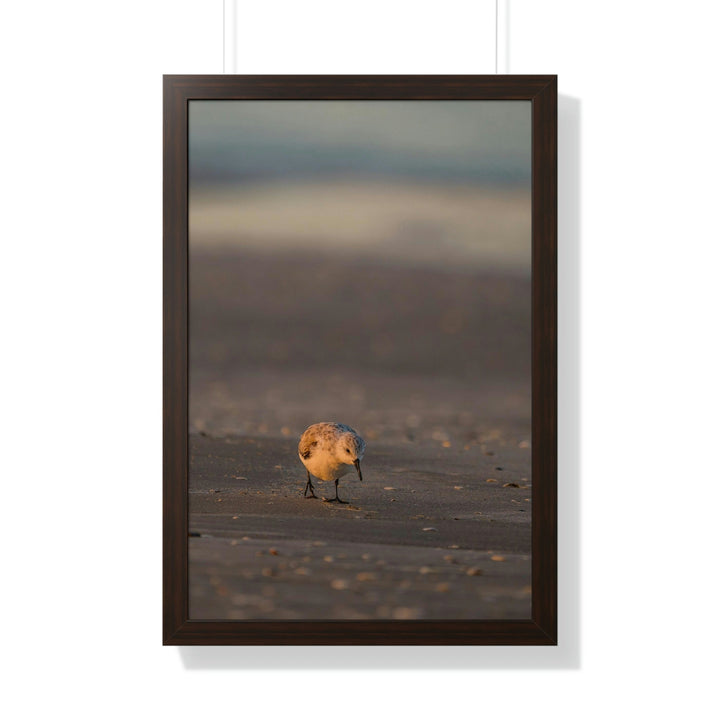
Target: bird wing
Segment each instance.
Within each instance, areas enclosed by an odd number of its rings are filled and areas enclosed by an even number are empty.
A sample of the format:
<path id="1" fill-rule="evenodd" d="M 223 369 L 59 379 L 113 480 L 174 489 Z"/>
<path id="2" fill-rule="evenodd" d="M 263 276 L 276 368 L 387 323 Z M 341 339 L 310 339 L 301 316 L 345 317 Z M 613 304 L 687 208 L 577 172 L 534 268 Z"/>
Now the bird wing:
<path id="1" fill-rule="evenodd" d="M 307 437 L 305 433 L 301 438 L 299 443 L 298 450 L 299 453 L 302 458 L 307 459 L 312 455 L 313 449 L 317 446 L 318 442 L 312 436 L 308 436 Z"/>

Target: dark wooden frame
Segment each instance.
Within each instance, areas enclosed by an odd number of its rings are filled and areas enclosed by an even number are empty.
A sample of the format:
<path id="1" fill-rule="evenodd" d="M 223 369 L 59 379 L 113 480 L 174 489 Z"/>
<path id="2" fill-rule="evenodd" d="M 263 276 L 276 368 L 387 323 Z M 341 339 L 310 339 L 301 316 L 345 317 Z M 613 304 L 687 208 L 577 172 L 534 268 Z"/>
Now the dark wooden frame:
<path id="1" fill-rule="evenodd" d="M 557 645 L 557 354 L 556 350 L 557 220 L 557 77 L 551 76 L 207 76 L 164 76 L 164 420 L 163 641 L 168 645 Z M 254 621 L 192 621 L 188 619 L 188 433 L 188 101 L 194 99 L 510 100 L 532 101 L 532 618 L 521 621 Z"/>

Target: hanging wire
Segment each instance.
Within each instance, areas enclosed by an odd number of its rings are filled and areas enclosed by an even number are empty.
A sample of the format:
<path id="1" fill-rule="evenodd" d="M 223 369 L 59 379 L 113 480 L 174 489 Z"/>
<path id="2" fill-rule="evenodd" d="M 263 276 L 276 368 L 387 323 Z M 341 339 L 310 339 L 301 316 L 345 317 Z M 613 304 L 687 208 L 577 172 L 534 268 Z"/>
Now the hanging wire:
<path id="1" fill-rule="evenodd" d="M 498 26 L 499 22 L 498 18 L 499 10 L 499 0 L 495 0 L 495 74 L 498 74 Z"/>

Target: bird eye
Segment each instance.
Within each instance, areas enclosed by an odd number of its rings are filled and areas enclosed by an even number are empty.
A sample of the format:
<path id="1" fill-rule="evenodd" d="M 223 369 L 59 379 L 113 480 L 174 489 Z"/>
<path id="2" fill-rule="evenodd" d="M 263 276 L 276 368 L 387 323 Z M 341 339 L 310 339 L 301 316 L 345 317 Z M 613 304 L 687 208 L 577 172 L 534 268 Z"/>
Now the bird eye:
<path id="1" fill-rule="evenodd" d="M 349 453 L 350 453 L 350 450 L 346 448 L 346 452 Z"/>

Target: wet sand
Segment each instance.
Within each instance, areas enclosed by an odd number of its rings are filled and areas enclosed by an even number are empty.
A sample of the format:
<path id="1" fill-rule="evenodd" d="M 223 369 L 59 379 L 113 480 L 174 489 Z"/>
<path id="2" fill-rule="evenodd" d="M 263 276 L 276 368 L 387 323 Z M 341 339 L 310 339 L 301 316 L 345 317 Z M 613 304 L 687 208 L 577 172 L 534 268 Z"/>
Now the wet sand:
<path id="1" fill-rule="evenodd" d="M 190 538 L 192 619 L 368 619 L 527 618 L 530 611 L 530 485 L 524 474 L 529 449 L 491 446 L 498 452 L 489 457 L 475 445 L 466 450 L 422 448 L 374 444 L 364 463 L 364 482 L 348 477 L 341 479 L 339 491 L 348 506 L 302 498 L 306 475 L 297 457 L 295 439 L 192 437 L 193 488 L 190 499 L 191 532 L 200 536 Z M 334 496 L 333 484 L 315 482 L 317 495 Z"/>
<path id="2" fill-rule="evenodd" d="M 490 619 L 530 617 L 531 525 L 529 342 L 529 282 L 521 277 L 353 263 L 342 257 L 303 258 L 250 254 L 195 253 L 191 259 L 190 498 L 190 617 L 196 619 Z M 340 494 L 348 506 L 302 498 L 306 474 L 297 455 L 297 439 L 307 424 L 332 419 L 354 426 L 367 441 L 362 484 L 352 475 L 340 480 Z M 317 494 L 334 495 L 333 485 L 316 482 Z"/>

